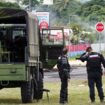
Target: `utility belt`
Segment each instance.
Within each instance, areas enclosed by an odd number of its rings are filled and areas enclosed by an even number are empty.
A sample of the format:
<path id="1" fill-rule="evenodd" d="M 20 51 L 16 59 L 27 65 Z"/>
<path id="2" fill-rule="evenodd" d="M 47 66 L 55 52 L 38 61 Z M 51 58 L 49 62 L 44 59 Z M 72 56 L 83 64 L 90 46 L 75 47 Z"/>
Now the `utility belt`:
<path id="1" fill-rule="evenodd" d="M 70 76 L 69 69 L 62 69 L 61 71 L 60 69 L 60 73 L 62 76 L 66 76 L 69 80 L 70 78 Z"/>
<path id="2" fill-rule="evenodd" d="M 69 73 L 69 69 L 61 69 L 60 72 L 63 73 Z"/>
<path id="3" fill-rule="evenodd" d="M 101 66 L 87 66 L 87 69 L 90 70 L 100 70 L 101 68 Z"/>
<path id="4" fill-rule="evenodd" d="M 90 72 L 102 72 L 102 68 L 100 67 L 87 67 L 87 71 Z"/>
<path id="5" fill-rule="evenodd" d="M 67 69 L 63 69 L 64 72 L 69 72 L 69 70 Z"/>

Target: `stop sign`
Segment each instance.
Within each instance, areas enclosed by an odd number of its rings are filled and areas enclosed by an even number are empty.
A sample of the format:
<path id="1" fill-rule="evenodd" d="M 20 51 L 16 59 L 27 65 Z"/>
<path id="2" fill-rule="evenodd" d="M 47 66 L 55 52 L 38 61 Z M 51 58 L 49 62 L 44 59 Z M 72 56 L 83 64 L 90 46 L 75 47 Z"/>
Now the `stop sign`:
<path id="1" fill-rule="evenodd" d="M 98 32 L 102 32 L 104 29 L 104 24 L 100 22 L 99 21 L 96 25 L 96 29 Z"/>
<path id="2" fill-rule="evenodd" d="M 46 21 L 42 21 L 39 26 L 40 26 L 40 29 L 44 28 L 48 28 L 48 23 Z"/>

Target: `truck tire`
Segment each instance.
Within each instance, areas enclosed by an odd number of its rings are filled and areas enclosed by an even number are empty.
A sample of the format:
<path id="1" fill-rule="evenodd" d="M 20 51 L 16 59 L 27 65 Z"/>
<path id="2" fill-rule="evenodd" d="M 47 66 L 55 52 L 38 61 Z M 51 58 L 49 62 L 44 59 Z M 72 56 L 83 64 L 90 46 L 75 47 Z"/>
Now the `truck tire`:
<path id="1" fill-rule="evenodd" d="M 38 99 L 36 100 L 42 99 L 43 95 L 43 77 L 41 73 L 39 71 L 39 81 L 35 81 L 34 92 L 34 99 Z"/>
<path id="2" fill-rule="evenodd" d="M 32 103 L 34 95 L 34 86 L 32 78 L 31 80 L 26 82 L 22 83 L 21 87 L 21 91 L 22 103 Z"/>

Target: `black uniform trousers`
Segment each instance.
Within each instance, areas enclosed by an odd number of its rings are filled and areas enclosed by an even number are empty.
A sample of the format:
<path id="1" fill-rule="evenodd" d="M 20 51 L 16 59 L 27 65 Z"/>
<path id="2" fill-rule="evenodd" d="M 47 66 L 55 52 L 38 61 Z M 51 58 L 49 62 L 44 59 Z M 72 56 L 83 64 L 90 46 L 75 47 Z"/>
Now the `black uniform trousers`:
<path id="1" fill-rule="evenodd" d="M 102 73 L 98 72 L 88 72 L 88 83 L 90 94 L 90 98 L 92 102 L 95 101 L 95 84 L 96 86 L 100 100 L 101 101 L 103 101 L 104 97 L 104 95 L 102 85 Z"/>
<path id="2" fill-rule="evenodd" d="M 62 74 L 58 74 L 60 75 L 61 83 L 60 97 L 60 103 L 63 103 L 68 102 L 68 77 L 65 75 L 61 73 Z"/>

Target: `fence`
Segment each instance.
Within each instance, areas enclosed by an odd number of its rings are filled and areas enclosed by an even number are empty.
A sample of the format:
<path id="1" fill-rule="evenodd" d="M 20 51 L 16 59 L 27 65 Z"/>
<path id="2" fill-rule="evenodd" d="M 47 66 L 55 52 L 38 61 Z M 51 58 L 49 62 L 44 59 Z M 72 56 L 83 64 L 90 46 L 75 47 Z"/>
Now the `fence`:
<path id="1" fill-rule="evenodd" d="M 89 45 L 90 47 L 90 44 L 79 44 L 77 45 L 69 45 L 65 46 L 68 48 L 68 57 L 74 57 L 83 53 L 83 51 L 84 53 L 86 49 Z M 93 51 L 99 52 L 104 51 L 105 51 L 105 43 L 97 43 L 95 44 L 91 44 L 91 45 L 93 49 Z"/>
<path id="2" fill-rule="evenodd" d="M 90 44 L 79 44 L 77 45 L 68 45 L 66 46 L 68 50 L 68 57 L 73 57 L 81 54 L 85 51 L 88 46 L 90 46 Z"/>

